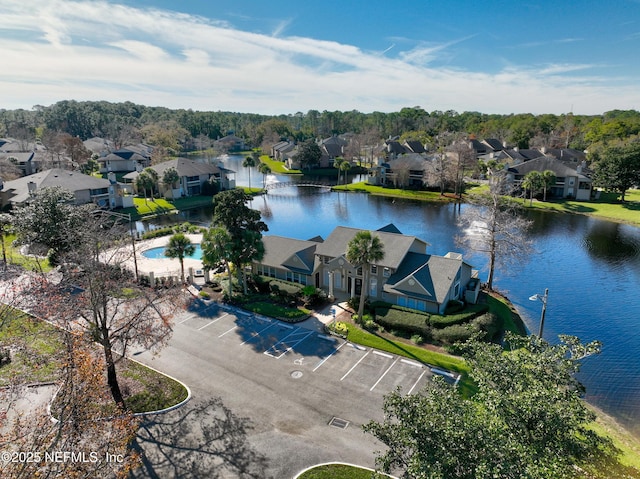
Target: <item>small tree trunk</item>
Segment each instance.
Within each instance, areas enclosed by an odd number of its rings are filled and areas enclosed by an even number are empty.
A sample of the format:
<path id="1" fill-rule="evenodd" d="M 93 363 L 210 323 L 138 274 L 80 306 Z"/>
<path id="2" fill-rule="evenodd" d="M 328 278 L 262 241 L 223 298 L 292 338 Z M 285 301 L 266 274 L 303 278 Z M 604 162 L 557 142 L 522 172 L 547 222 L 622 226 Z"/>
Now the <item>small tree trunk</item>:
<path id="1" fill-rule="evenodd" d="M 179 258 L 181 269 L 181 280 L 183 285 L 185 282 L 184 268 L 184 264 L 183 260 L 184 260 L 183 256 L 180 256 Z"/>
<path id="2" fill-rule="evenodd" d="M 102 334 L 103 336 L 103 347 L 107 369 L 107 378 L 109 387 L 113 398 L 116 403 L 125 410 L 126 408 L 122 394 L 119 385 L 111 345 L 108 339 L 108 332 L 103 328 Z"/>
<path id="3" fill-rule="evenodd" d="M 363 267 L 363 281 L 361 286 L 360 299 L 358 311 L 358 318 L 361 323 L 364 312 L 364 308 L 366 296 L 366 283 L 368 264 L 364 264 Z M 355 283 L 354 286 L 355 289 Z"/>

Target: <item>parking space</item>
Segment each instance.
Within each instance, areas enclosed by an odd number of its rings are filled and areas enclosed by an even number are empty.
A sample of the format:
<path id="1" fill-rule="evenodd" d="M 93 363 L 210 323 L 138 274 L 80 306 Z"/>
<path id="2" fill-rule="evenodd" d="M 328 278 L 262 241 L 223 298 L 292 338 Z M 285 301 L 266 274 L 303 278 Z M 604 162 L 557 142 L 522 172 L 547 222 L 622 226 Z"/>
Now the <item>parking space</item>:
<path id="1" fill-rule="evenodd" d="M 262 354 L 287 365 L 333 382 L 340 382 L 353 388 L 375 394 L 385 394 L 399 387 L 404 394 L 415 393 L 425 386 L 434 373 L 430 368 L 420 363 L 384 352 L 367 348 L 296 325 L 292 325 L 231 308 L 212 305 L 184 315 L 177 319 L 176 326 L 196 330 L 203 341 L 222 341 L 232 348 L 240 348 Z M 240 349 L 233 354 L 245 354 Z"/>

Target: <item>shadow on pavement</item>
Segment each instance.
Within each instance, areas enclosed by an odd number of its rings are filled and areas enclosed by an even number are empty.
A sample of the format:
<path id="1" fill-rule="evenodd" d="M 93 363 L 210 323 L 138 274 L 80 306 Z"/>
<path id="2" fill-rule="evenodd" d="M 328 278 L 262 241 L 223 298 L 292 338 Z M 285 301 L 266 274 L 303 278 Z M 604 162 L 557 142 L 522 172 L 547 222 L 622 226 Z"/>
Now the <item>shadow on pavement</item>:
<path id="1" fill-rule="evenodd" d="M 141 466 L 129 474 L 131 478 L 149 478 L 153 479 L 178 478 L 194 479 L 199 478 L 223 478 L 227 477 L 248 478 L 263 478 L 268 462 L 266 458 L 252 449 L 247 442 L 247 432 L 253 428 L 249 419 L 236 416 L 230 409 L 225 406 L 220 398 L 213 398 L 205 401 L 192 401 L 183 407 L 165 414 L 149 417 L 143 421 L 132 447 L 141 455 Z"/>

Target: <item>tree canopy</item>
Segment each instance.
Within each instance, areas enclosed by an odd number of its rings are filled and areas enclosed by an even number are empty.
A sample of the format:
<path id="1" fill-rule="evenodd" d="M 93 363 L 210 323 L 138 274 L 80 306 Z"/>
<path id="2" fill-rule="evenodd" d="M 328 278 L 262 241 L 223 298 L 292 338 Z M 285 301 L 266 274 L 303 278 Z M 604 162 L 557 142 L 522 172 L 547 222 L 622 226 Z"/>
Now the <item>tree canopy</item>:
<path id="1" fill-rule="evenodd" d="M 242 190 L 236 189 L 222 192 L 215 196 L 213 201 L 214 207 L 212 224 L 216 226 L 224 227 L 227 231 L 231 240 L 228 255 L 228 260 L 237 267 L 239 276 L 243 271 L 243 266 L 252 261 L 262 259 L 264 252 L 264 246 L 262 242 L 262 232 L 268 231 L 268 226 L 262 221 L 260 212 L 250 208 L 246 205 L 252 198 Z M 246 277 L 243 285 L 246 290 Z"/>
<path id="2" fill-rule="evenodd" d="M 362 268 L 362 282 L 358 312 L 358 316 L 361 320 L 364 310 L 365 299 L 369 290 L 368 279 L 368 274 L 371 264 L 382 260 L 385 254 L 384 249 L 384 245 L 379 236 L 373 235 L 370 231 L 364 230 L 358 232 L 348 244 L 346 257 L 349 262 L 355 266 Z"/>
<path id="3" fill-rule="evenodd" d="M 583 390 L 575 376 L 583 359 L 600 351 L 600 345 L 597 341 L 585 344 L 571 336 L 560 336 L 560 344 L 552 345 L 535 336 L 523 337 L 508 334 L 507 340 L 511 350 L 505 353 L 500 345 L 471 341 L 460 348 L 470 367 L 469 375 L 477 387 L 477 392 L 469 398 L 461 397 L 452 385 L 438 379 L 419 394 L 405 395 L 398 391 L 387 396 L 384 403 L 385 419 L 382 423 L 372 421 L 364 427 L 389 448 L 377 457 L 377 465 L 385 472 L 392 472 L 408 478 L 476 479 L 493 477 L 542 479 L 555 478 L 606 478 L 625 477 L 626 468 L 617 463 L 617 451 L 608 440 L 597 435 L 588 427 L 596 417 L 581 398 Z"/>
<path id="4" fill-rule="evenodd" d="M 616 191 L 621 193 L 621 200 L 624 201 L 626 191 L 632 187 L 640 185 L 640 141 L 636 141 L 623 146 L 613 146 L 605 149 L 600 156 L 594 167 L 594 183 L 608 191 Z"/>

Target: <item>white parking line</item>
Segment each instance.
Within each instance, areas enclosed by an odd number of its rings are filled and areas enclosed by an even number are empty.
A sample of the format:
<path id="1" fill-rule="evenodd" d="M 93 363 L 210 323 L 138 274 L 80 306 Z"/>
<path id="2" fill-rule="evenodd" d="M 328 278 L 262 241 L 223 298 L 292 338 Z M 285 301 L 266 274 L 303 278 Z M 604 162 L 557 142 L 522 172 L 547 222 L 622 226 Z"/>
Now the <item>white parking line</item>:
<path id="1" fill-rule="evenodd" d="M 277 359 L 279 359 L 293 348 L 302 342 L 315 332 L 300 329 L 292 332 L 270 347 L 268 350 L 264 351 L 264 354 L 268 355 Z M 286 344 L 286 340 L 291 336 L 296 336 L 299 334 L 305 335 L 300 339 L 285 349 L 278 355 L 273 354 L 279 352 L 278 345 L 282 344 Z M 273 350 L 273 353 L 269 352 Z"/>
<path id="2" fill-rule="evenodd" d="M 335 354 L 346 344 L 348 343 L 344 342 L 338 346 L 333 352 L 321 360 L 312 371 L 313 372 L 314 372 L 319 368 L 330 358 Z"/>
<path id="3" fill-rule="evenodd" d="M 200 330 L 201 330 L 215 323 L 225 317 L 229 315 L 229 313 L 225 313 L 214 320 L 197 329 Z"/>
<path id="4" fill-rule="evenodd" d="M 244 345 L 255 338 L 255 337 L 260 336 L 263 332 L 277 324 L 275 323 L 271 323 L 266 327 L 259 331 L 252 333 L 250 338 L 245 341 L 240 344 Z"/>
<path id="5" fill-rule="evenodd" d="M 193 319 L 196 317 L 194 316 L 189 316 L 187 317 L 178 323 L 178 324 L 182 324 L 187 321 L 191 319 Z"/>
<path id="6" fill-rule="evenodd" d="M 426 374 L 426 370 L 422 372 L 422 373 L 418 379 L 411 388 L 408 392 L 407 395 L 410 395 L 413 391 L 420 381 L 424 376 Z"/>
<path id="7" fill-rule="evenodd" d="M 370 389 L 370 391 L 372 391 L 393 367 L 398 361 L 399 360 L 398 357 L 380 377 L 376 382 Z"/>
<path id="8" fill-rule="evenodd" d="M 402 362 L 405 364 L 421 368 L 424 366 L 422 364 L 414 361 L 408 360 L 403 358 L 401 361 Z"/>
<path id="9" fill-rule="evenodd" d="M 373 353 L 380 356 L 385 357 L 390 359 L 394 357 L 393 356 L 389 354 L 374 350 Z"/>
<path id="10" fill-rule="evenodd" d="M 370 349 L 365 355 L 360 358 L 361 359 L 356 362 L 356 364 L 339 380 L 342 381 L 359 365 L 359 364 L 371 351 Z"/>

